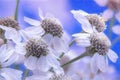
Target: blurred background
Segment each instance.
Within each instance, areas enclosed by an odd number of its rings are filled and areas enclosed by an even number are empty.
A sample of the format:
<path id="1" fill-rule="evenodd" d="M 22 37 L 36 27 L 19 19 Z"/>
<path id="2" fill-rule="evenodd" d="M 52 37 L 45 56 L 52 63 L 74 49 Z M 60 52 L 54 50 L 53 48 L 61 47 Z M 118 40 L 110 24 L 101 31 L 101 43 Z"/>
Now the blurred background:
<path id="1" fill-rule="evenodd" d="M 81 31 L 81 25 L 74 18 L 70 12 L 70 10 L 77 10 L 81 9 L 89 13 L 95 13 L 100 14 L 106 10 L 107 8 L 107 6 L 102 7 L 97 4 L 94 0 L 20 0 L 19 4 L 18 21 L 21 26 L 21 28 L 26 28 L 24 27 L 29 26 L 28 24 L 24 22 L 23 17 L 26 16 L 37 20 L 41 20 L 40 19 L 38 15 L 38 8 L 41 8 L 43 11 L 43 13 L 50 13 L 54 15 L 54 16 L 60 20 L 65 30 L 71 35 L 75 33 L 77 33 Z M 16 4 L 16 0 L 0 0 L 0 18 L 7 17 L 15 16 L 14 15 Z M 112 42 L 114 41 L 114 45 L 111 47 L 118 55 L 120 57 L 120 40 L 119 39 L 120 35 L 118 35 L 112 32 L 109 27 L 110 27 L 110 21 L 111 20 L 107 21 L 107 29 L 105 30 L 105 34 L 109 36 L 109 37 Z M 116 71 L 116 73 L 120 74 L 120 58 L 115 62 L 117 63 L 111 63 L 113 62 L 109 61 L 109 64 L 114 66 Z M 114 22 L 115 26 L 117 23 L 118 25 L 120 24 L 115 18 Z M 119 29 L 118 31 L 120 31 Z"/>

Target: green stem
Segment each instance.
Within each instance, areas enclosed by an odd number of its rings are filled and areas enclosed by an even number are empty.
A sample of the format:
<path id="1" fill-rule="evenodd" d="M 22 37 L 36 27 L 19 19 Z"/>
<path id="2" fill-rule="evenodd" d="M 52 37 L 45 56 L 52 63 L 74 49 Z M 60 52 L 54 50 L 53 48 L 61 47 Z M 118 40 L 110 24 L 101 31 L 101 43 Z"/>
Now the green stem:
<path id="1" fill-rule="evenodd" d="M 112 28 L 114 24 L 115 20 L 115 16 L 110 20 L 109 32 L 109 36 L 110 40 L 112 36 Z"/>
<path id="2" fill-rule="evenodd" d="M 112 41 L 112 46 L 113 46 L 120 40 L 120 36 L 119 36 Z"/>
<path id="3" fill-rule="evenodd" d="M 75 41 L 76 40 L 72 40 L 70 44 L 69 43 L 69 47 L 71 47 Z"/>
<path id="4" fill-rule="evenodd" d="M 27 69 L 26 70 L 24 74 L 23 80 L 25 80 L 25 79 L 28 75 L 30 71 L 31 70 Z"/>
<path id="5" fill-rule="evenodd" d="M 18 20 L 18 8 L 20 0 L 16 0 L 16 7 L 14 17 L 15 20 Z"/>
<path id="6" fill-rule="evenodd" d="M 63 67 L 72 63 L 86 56 L 88 56 L 87 51 L 77 57 L 64 64 L 61 66 Z"/>

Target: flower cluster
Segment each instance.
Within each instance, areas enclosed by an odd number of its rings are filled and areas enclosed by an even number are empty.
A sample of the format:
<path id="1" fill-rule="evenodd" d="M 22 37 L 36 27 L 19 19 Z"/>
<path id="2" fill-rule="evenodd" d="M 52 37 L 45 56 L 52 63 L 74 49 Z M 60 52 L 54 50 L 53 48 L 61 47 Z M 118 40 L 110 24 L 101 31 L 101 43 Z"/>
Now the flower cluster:
<path id="1" fill-rule="evenodd" d="M 24 19 L 25 22 L 30 24 L 31 26 L 24 29 L 21 29 L 21 27 L 19 23 L 15 20 L 10 18 L 1 18 L 0 21 L 0 74 L 0 80 L 53 80 L 104 80 L 105 75 L 101 73 L 104 72 L 109 71 L 108 61 L 108 57 L 112 62 L 116 62 L 118 58 L 117 54 L 112 50 L 110 48 L 112 45 L 109 39 L 104 32 L 107 26 L 105 22 L 106 22 L 105 18 L 103 16 L 96 14 L 89 14 L 86 12 L 82 10 L 71 10 L 71 14 L 73 14 L 73 17 L 81 24 L 82 32 L 73 34 L 74 39 L 72 41 L 69 35 L 68 34 L 64 29 L 62 24 L 58 19 L 53 16 L 46 14 L 45 17 L 41 9 L 39 9 L 39 14 L 40 20 L 35 20 L 25 16 Z M 85 50 L 84 53 L 79 55 L 75 52 L 76 50 L 71 49 L 73 44 L 74 43 L 75 43 L 79 46 L 83 46 Z M 119 10 L 119 3 L 116 3 L 116 5 L 112 5 L 111 0 L 108 3 L 108 7 L 116 12 L 120 11 Z M 16 68 L 10 67 L 12 66 L 16 66 L 20 64 L 21 64 L 25 65 L 26 71 L 19 70 Z M 29 70 L 31 73 L 31 75 L 29 75 Z M 81 61 L 76 61 L 80 59 L 81 59 Z"/>

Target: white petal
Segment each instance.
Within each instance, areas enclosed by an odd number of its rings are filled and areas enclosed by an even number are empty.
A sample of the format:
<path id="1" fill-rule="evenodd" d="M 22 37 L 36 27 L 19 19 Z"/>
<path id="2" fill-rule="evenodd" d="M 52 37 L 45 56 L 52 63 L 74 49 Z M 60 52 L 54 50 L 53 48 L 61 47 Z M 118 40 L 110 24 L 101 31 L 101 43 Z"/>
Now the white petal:
<path id="1" fill-rule="evenodd" d="M 108 1 L 109 0 L 94 0 L 98 5 L 102 6 L 106 6 Z"/>
<path id="2" fill-rule="evenodd" d="M 40 56 L 40 58 L 38 60 L 37 65 L 36 65 L 39 70 L 45 72 L 49 70 L 50 68 L 49 63 L 47 61 L 47 57 L 45 56 Z"/>
<path id="3" fill-rule="evenodd" d="M 25 21 L 31 25 L 36 26 L 40 26 L 40 21 L 35 20 L 27 17 L 24 17 L 24 21 Z"/>
<path id="4" fill-rule="evenodd" d="M 116 62 L 118 58 L 118 56 L 113 50 L 109 49 L 109 52 L 107 54 L 109 58 L 112 62 Z"/>
<path id="5" fill-rule="evenodd" d="M 75 40 L 77 43 L 77 45 L 85 47 L 87 47 L 91 45 L 90 41 L 89 37 L 90 39 L 90 34 L 81 33 L 77 34 L 71 35 L 76 37 Z"/>
<path id="6" fill-rule="evenodd" d="M 120 10 L 118 13 L 117 12 L 115 16 L 116 18 L 120 23 Z"/>
<path id="7" fill-rule="evenodd" d="M 36 69 L 37 62 L 37 58 L 32 56 L 30 56 L 25 60 L 24 64 L 28 69 L 32 70 Z"/>
<path id="8" fill-rule="evenodd" d="M 108 57 L 101 55 L 98 54 L 97 59 L 97 67 L 103 72 L 105 72 L 106 71 L 108 66 L 108 62 L 106 58 Z"/>
<path id="9" fill-rule="evenodd" d="M 46 44 L 47 42 L 49 46 L 50 45 L 53 39 L 53 36 L 51 34 L 47 34 L 42 37 L 46 42 Z"/>
<path id="10" fill-rule="evenodd" d="M 44 30 L 39 26 L 37 27 L 29 27 L 23 30 L 20 30 L 20 33 L 22 37 L 26 40 L 30 40 L 28 39 L 32 38 L 36 36 L 40 36 L 44 34 Z"/>
<path id="11" fill-rule="evenodd" d="M 34 75 L 29 77 L 28 77 L 24 80 L 42 80 L 40 79 L 45 80 L 49 80 L 47 76 L 38 75 Z"/>
<path id="12" fill-rule="evenodd" d="M 58 52 L 60 52 L 61 55 L 62 52 L 66 53 L 67 52 L 69 48 L 67 43 L 63 40 L 61 38 L 55 37 L 53 38 L 55 39 L 53 39 L 51 44 L 54 49 Z M 58 53 L 58 55 L 59 55 L 59 54 Z"/>
<path id="13" fill-rule="evenodd" d="M 3 60 L 0 62 L 4 62 L 8 60 L 14 52 L 14 50 L 12 49 L 7 50 L 4 54 L 6 55 L 3 55 L 1 59 Z"/>
<path id="14" fill-rule="evenodd" d="M 20 43 L 16 45 L 15 47 L 15 51 L 18 55 L 19 54 L 25 55 L 26 53 L 25 44 L 23 43 L 24 44 Z"/>
<path id="15" fill-rule="evenodd" d="M 44 18 L 42 10 L 39 8 L 39 16 L 43 21 Z"/>
<path id="16" fill-rule="evenodd" d="M 2 64 L 3 67 L 9 66 L 18 60 L 19 56 L 17 54 L 13 54 L 9 60 L 3 63 Z"/>
<path id="17" fill-rule="evenodd" d="M 18 70 L 7 68 L 3 68 L 2 71 L 1 75 L 7 80 L 21 80 L 22 76 L 22 72 Z"/>
<path id="18" fill-rule="evenodd" d="M 108 20 L 108 19 L 112 18 L 114 13 L 111 9 L 108 9 L 104 11 L 102 15 L 104 18 Z"/>
<path id="19" fill-rule="evenodd" d="M 72 10 L 71 12 L 76 20 L 80 23 L 81 23 L 81 26 L 84 31 L 89 33 L 93 33 L 93 30 L 91 25 L 88 20 L 85 16 L 86 14 L 87 16 L 87 13 L 81 10 L 76 11 L 78 10 L 74 11 L 76 10 Z"/>
<path id="20" fill-rule="evenodd" d="M 99 53 L 95 53 L 92 58 L 90 64 L 90 66 L 92 73 L 97 73 L 98 69 L 96 62 L 98 54 Z"/>
<path id="21" fill-rule="evenodd" d="M 116 25 L 112 27 L 113 32 L 118 35 L 120 35 L 120 25 Z"/>
<path id="22" fill-rule="evenodd" d="M 10 39 L 14 41 L 16 43 L 20 42 L 21 41 L 21 37 L 18 31 L 17 31 L 13 28 L 4 26 L 0 26 L 0 29 L 1 27 L 4 31 L 5 29 L 5 37 L 6 39 Z"/>
<path id="23" fill-rule="evenodd" d="M 56 66 L 60 66 L 60 64 L 55 56 L 51 53 L 52 54 L 49 54 L 45 57 L 47 57 L 47 60 L 49 64 L 50 65 L 52 66 L 50 67 L 57 68 Z"/>

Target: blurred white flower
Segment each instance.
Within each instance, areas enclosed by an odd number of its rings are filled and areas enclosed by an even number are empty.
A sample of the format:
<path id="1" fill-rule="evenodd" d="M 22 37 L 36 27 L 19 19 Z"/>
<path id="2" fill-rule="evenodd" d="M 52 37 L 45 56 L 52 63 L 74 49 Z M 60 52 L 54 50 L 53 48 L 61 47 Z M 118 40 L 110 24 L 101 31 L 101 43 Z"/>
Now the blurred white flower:
<path id="1" fill-rule="evenodd" d="M 104 18 L 109 19 L 113 17 L 114 14 L 116 18 L 120 23 L 120 0 L 103 0 L 105 1 L 98 0 L 94 0 L 98 5 L 103 6 L 107 6 L 108 8 L 108 9 L 104 11 L 102 15 L 103 15 Z"/>
<path id="2" fill-rule="evenodd" d="M 34 26 L 34 28 L 38 28 L 37 29 L 42 31 L 40 32 L 44 32 L 44 34 L 42 36 L 45 41 L 51 46 L 52 46 L 54 50 L 55 50 L 60 54 L 55 54 L 58 56 L 60 56 L 62 52 L 67 52 L 68 50 L 68 46 L 66 42 L 65 41 L 64 37 L 63 28 L 60 22 L 55 18 L 50 15 L 52 14 L 46 14 L 46 16 L 44 17 L 42 12 L 39 8 L 39 15 L 41 19 L 41 21 L 36 21 L 38 20 L 31 19 L 27 17 L 24 17 L 24 20 L 30 24 Z"/>
<path id="3" fill-rule="evenodd" d="M 104 18 L 99 15 L 95 14 L 89 14 L 82 10 L 72 10 L 71 12 L 76 20 L 80 23 L 83 30 L 84 31 L 89 33 L 93 32 L 91 33 L 96 32 L 101 32 L 105 30 L 106 28 L 105 22 Z"/>
<path id="4" fill-rule="evenodd" d="M 56 70 L 56 74 L 58 71 L 58 73 L 63 71 L 61 67 L 60 68 L 60 64 L 58 60 L 57 60 L 58 58 L 54 55 L 55 51 L 50 48 L 45 41 L 40 38 L 36 37 L 31 39 L 30 39 L 23 43 L 17 44 L 16 47 L 17 45 L 16 50 L 16 52 L 21 53 L 25 55 L 26 59 L 24 63 L 24 64 L 28 69 L 32 70 L 39 69 L 37 70 L 45 72 L 51 69 L 52 67 L 55 72 Z"/>
<path id="5" fill-rule="evenodd" d="M 112 30 L 115 34 L 120 35 L 120 25 L 116 25 L 112 27 Z"/>
<path id="6" fill-rule="evenodd" d="M 6 68 L 15 62 L 17 59 L 19 57 L 14 54 L 14 49 L 10 47 L 5 44 L 3 44 L 0 48 L 0 52 L 1 50 L 0 55 L 0 80 L 2 80 L 2 79 L 1 78 L 1 77 L 4 78 L 3 80 L 17 80 L 21 80 L 22 76 L 22 71 L 17 70 L 9 68 Z"/>

